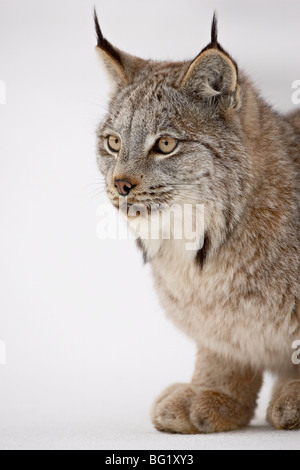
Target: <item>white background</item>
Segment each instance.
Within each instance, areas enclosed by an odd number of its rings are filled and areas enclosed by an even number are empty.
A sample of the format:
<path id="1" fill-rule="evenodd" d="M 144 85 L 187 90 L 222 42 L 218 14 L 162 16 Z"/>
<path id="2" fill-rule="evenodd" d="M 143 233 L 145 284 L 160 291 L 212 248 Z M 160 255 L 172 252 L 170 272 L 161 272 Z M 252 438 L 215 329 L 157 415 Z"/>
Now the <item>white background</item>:
<path id="1" fill-rule="evenodd" d="M 276 433 L 266 427 L 263 420 L 268 388 L 264 394 L 256 425 L 251 430 L 217 436 L 170 436 L 158 433 L 151 427 L 149 409 L 154 398 L 164 387 L 175 381 L 188 381 L 192 375 L 195 347 L 166 320 L 153 291 L 149 268 L 145 268 L 133 241 L 99 240 L 96 235 L 98 205 L 106 201 L 95 161 L 95 128 L 105 111 L 108 87 L 94 50 L 95 38 L 91 8 L 96 4 L 103 31 L 112 43 L 133 54 L 156 59 L 191 59 L 209 42 L 211 17 L 215 8 L 219 16 L 219 40 L 254 80 L 265 97 L 281 111 L 291 109 L 292 82 L 300 78 L 299 56 L 300 38 L 300 1 L 232 0 L 94 0 L 0 0 L 0 77 L 7 85 L 7 105 L 0 105 L 0 215 L 0 340 L 5 341 L 7 350 L 7 366 L 0 366 L 0 448 L 154 448 L 299 448 L 299 433 Z"/>

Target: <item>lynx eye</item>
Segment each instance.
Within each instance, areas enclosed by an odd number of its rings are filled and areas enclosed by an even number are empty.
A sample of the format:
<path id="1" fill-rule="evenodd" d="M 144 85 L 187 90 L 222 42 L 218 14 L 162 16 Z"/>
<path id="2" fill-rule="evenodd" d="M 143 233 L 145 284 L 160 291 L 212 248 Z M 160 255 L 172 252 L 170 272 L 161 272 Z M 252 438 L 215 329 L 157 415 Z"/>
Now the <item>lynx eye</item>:
<path id="1" fill-rule="evenodd" d="M 162 137 L 157 141 L 157 145 L 156 146 L 159 151 L 164 154 L 168 154 L 172 152 L 176 147 L 178 142 L 177 141 L 177 140 L 171 137 L 169 137 L 165 136 L 167 137 Z"/>
<path id="2" fill-rule="evenodd" d="M 119 152 L 121 148 L 121 139 L 118 137 L 113 135 L 109 135 L 107 138 L 107 142 L 109 150 L 110 150 L 113 152 Z"/>

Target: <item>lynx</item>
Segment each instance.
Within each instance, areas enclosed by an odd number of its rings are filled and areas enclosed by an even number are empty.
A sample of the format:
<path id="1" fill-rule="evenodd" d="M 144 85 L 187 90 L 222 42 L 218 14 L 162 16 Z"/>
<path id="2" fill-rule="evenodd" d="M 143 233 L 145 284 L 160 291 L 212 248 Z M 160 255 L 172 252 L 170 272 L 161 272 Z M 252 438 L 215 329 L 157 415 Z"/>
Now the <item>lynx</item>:
<path id="1" fill-rule="evenodd" d="M 194 375 L 190 384 L 178 383 L 170 386 L 157 398 L 152 409 L 152 421 L 157 430 L 174 433 L 210 433 L 234 430 L 248 425 L 254 413 L 264 371 L 270 370 L 278 377 L 267 413 L 267 421 L 277 429 L 295 429 L 300 427 L 300 367 L 292 363 L 292 343 L 300 338 L 300 109 L 286 115 L 277 114 L 262 98 L 234 60 L 218 42 L 216 15 L 212 22 L 211 41 L 192 61 L 172 62 L 144 60 L 119 50 L 104 38 L 95 12 L 97 49 L 112 84 L 109 111 L 98 130 L 98 166 L 105 179 L 107 193 L 113 205 L 118 209 L 124 204 L 141 206 L 183 204 L 203 204 L 205 208 L 204 239 L 195 250 L 186 250 L 183 241 L 175 239 L 138 239 L 138 245 L 152 270 L 155 286 L 162 305 L 170 319 L 196 343 L 198 351 Z"/>

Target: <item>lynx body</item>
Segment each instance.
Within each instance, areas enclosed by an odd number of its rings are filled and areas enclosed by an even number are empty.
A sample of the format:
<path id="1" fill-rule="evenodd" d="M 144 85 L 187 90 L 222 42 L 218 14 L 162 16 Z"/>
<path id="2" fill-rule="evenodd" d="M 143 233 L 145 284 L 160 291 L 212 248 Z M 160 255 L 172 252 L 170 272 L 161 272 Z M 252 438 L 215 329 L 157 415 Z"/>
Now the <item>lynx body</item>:
<path id="1" fill-rule="evenodd" d="M 166 313 L 197 345 L 199 351 L 194 375 L 190 384 L 176 384 L 165 390 L 155 403 L 152 410 L 152 420 L 157 429 L 170 432 L 187 433 L 228 431 L 247 425 L 252 418 L 264 370 L 273 370 L 278 376 L 267 416 L 269 422 L 278 429 L 300 428 L 300 368 L 291 361 L 293 340 L 300 339 L 300 110 L 285 116 L 278 114 L 262 99 L 231 57 L 218 42 L 216 20 L 213 20 L 211 43 L 193 60 L 180 63 L 145 61 L 125 53 L 112 46 L 103 36 L 95 15 L 98 43 L 97 47 L 113 84 L 109 113 L 98 129 L 99 168 L 106 180 L 107 193 L 115 207 L 120 208 L 120 198 L 131 204 L 148 206 L 152 204 L 203 204 L 205 208 L 205 242 L 193 251 L 186 251 L 184 240 L 139 240 L 138 244 L 152 268 L 156 289 Z"/>

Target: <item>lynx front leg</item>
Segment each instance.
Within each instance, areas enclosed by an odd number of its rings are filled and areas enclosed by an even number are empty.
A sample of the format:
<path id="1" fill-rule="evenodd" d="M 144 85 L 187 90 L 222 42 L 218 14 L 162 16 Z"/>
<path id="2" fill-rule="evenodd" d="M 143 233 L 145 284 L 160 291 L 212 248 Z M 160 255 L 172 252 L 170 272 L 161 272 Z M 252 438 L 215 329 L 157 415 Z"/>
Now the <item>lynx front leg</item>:
<path id="1" fill-rule="evenodd" d="M 273 396 L 267 412 L 267 421 L 277 429 L 283 429 L 287 430 L 298 429 L 300 428 L 300 379 L 297 380 L 279 379 L 275 385 L 273 392 Z"/>
<path id="2" fill-rule="evenodd" d="M 238 365 L 229 362 L 207 351 L 200 350 L 198 355 L 195 372 L 191 384 L 176 384 L 169 387 L 158 397 L 152 409 L 152 421 L 156 428 L 161 431 L 186 434 L 197 433 L 210 433 L 234 430 L 246 426 L 253 416 L 256 405 L 257 396 L 262 383 L 262 376 L 249 368 L 242 368 Z"/>

